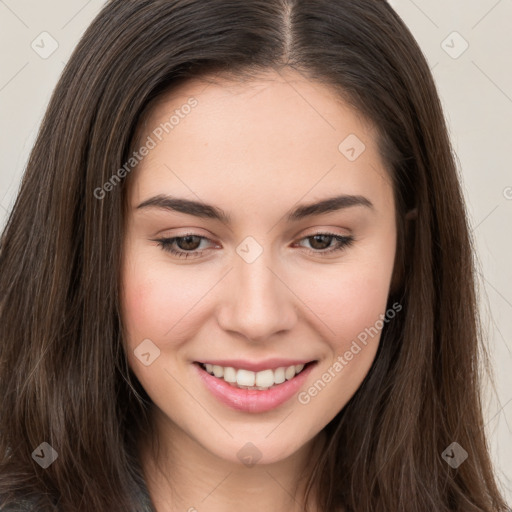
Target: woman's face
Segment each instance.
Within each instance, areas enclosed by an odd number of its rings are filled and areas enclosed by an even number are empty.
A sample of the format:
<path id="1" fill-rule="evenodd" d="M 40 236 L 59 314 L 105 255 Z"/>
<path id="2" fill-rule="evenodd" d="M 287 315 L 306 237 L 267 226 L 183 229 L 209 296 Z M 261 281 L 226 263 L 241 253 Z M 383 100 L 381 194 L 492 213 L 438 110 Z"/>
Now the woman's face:
<path id="1" fill-rule="evenodd" d="M 181 85 L 152 111 L 140 140 L 139 165 L 132 171 L 122 273 L 123 318 L 127 331 L 126 347 L 131 368 L 155 404 L 154 418 L 161 431 L 183 436 L 208 454 L 233 462 L 252 460 L 267 463 L 282 460 L 306 445 L 346 405 L 363 381 L 376 354 L 392 275 L 396 243 L 395 212 L 391 182 L 380 158 L 373 129 L 329 89 L 290 71 L 279 74 L 271 73 L 249 83 L 190 81 Z"/>

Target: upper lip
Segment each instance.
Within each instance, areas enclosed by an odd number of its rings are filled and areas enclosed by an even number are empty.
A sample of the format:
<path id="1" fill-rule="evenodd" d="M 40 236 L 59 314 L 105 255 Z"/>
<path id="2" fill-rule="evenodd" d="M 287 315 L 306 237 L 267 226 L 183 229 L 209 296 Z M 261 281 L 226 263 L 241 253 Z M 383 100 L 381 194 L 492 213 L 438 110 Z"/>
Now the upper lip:
<path id="1" fill-rule="evenodd" d="M 240 359 L 235 359 L 231 360 L 223 359 L 196 361 L 205 364 L 210 364 L 225 367 L 232 367 L 238 369 L 243 369 L 256 372 L 268 369 L 274 370 L 281 367 L 286 367 L 303 364 L 304 365 L 314 360 L 310 359 L 291 359 L 273 358 L 258 362 Z"/>

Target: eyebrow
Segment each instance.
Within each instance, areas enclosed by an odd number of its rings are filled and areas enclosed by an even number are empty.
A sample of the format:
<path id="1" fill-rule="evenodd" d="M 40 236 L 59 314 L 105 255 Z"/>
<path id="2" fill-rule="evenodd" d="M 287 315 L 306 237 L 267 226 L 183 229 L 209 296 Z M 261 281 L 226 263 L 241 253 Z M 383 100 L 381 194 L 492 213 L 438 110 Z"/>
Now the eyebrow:
<path id="1" fill-rule="evenodd" d="M 136 207 L 136 209 L 154 208 L 178 212 L 202 218 L 207 218 L 217 220 L 225 224 L 231 224 L 231 216 L 218 207 L 201 202 L 161 194 L 145 200 Z M 298 206 L 286 215 L 287 222 L 296 222 L 308 217 L 336 211 L 356 206 L 362 206 L 370 209 L 374 209 L 373 203 L 365 197 L 358 195 L 340 195 L 312 203 Z"/>

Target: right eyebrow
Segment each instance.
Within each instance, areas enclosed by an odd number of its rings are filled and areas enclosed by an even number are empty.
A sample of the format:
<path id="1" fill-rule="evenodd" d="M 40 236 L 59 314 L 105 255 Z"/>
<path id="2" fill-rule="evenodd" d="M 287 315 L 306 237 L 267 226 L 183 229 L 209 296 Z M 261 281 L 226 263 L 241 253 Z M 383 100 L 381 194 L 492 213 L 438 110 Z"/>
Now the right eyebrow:
<path id="1" fill-rule="evenodd" d="M 204 218 L 208 218 L 218 220 L 228 225 L 232 222 L 230 216 L 221 209 L 212 205 L 196 201 L 160 194 L 144 201 L 136 207 L 137 209 L 150 208 L 157 208 L 191 215 Z"/>

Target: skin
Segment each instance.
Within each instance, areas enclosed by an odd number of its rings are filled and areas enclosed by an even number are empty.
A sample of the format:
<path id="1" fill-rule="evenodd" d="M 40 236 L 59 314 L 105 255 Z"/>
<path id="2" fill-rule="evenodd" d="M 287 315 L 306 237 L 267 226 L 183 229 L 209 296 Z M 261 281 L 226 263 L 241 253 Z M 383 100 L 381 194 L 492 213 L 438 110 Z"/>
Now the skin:
<path id="1" fill-rule="evenodd" d="M 151 415 L 159 444 L 157 461 L 151 452 L 151 439 L 141 439 L 141 457 L 149 491 L 157 511 L 225 511 L 246 510 L 301 511 L 304 476 L 321 447 L 322 429 L 343 408 L 362 383 L 375 358 L 380 332 L 306 405 L 294 397 L 276 409 L 262 413 L 236 412 L 218 401 L 197 377 L 193 362 L 217 358 L 259 360 L 275 357 L 300 358 L 319 361 L 300 391 L 308 390 L 343 355 L 362 331 L 374 325 L 386 309 L 396 249 L 395 208 L 391 181 L 377 150 L 375 129 L 329 88 L 290 70 L 278 73 L 271 71 L 243 84 L 219 77 L 214 82 L 195 79 L 180 85 L 154 108 L 142 129 L 143 140 L 193 95 L 199 103 L 142 161 L 130 177 L 122 279 L 123 320 L 126 326 L 126 348 L 131 368 L 155 404 Z M 232 224 L 157 208 L 136 208 L 141 202 L 160 193 L 213 204 L 231 216 Z M 374 207 L 354 206 L 289 223 L 285 215 L 300 204 L 312 203 L 340 194 L 364 195 Z M 201 257 L 178 258 L 165 251 L 154 238 L 186 236 L 189 232 L 208 238 L 200 243 Z M 322 246 L 307 236 L 325 232 L 355 237 L 352 246 L 322 256 Z M 355 161 L 350 161 L 337 147 L 350 134 L 356 134 L 367 148 Z M 235 250 L 248 235 L 255 239 L 264 252 L 249 264 Z M 150 339 L 161 354 L 147 367 L 133 353 L 143 339 Z M 262 457 L 252 468 L 242 464 L 236 453 L 249 442 L 256 446 Z M 327 248 L 336 246 L 336 239 L 326 240 Z"/>

